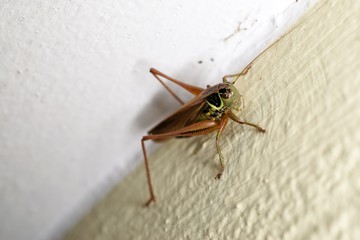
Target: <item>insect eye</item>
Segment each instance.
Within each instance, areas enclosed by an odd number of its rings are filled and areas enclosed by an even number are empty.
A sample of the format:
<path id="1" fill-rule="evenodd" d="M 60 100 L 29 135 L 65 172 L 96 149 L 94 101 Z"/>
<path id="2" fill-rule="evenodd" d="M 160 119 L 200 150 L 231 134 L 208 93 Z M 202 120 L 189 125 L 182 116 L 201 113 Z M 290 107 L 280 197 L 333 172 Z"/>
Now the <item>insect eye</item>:
<path id="1" fill-rule="evenodd" d="M 225 88 L 219 90 L 220 95 L 223 99 L 227 99 L 231 97 L 233 95 L 233 91 L 232 93 L 231 89 Z"/>

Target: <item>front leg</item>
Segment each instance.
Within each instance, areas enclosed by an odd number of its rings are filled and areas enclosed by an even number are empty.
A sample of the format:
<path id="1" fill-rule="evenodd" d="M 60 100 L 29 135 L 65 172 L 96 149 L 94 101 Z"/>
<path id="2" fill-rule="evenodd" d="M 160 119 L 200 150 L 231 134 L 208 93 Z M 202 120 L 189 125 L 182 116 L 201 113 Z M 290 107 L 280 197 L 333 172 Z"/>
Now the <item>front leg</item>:
<path id="1" fill-rule="evenodd" d="M 232 78 L 236 77 L 236 78 L 233 82 L 234 85 L 235 83 L 238 79 L 241 75 L 242 76 L 246 75 L 249 70 L 251 67 L 251 63 L 244 68 L 246 69 L 243 69 L 243 71 L 237 74 L 227 75 L 223 77 L 223 81 L 224 83 L 229 82 L 228 79 L 228 78 Z"/>
<path id="2" fill-rule="evenodd" d="M 219 171 L 215 178 L 216 179 L 220 179 L 221 175 L 222 176 L 224 169 L 224 160 L 221 150 L 220 140 L 221 134 L 225 128 L 226 125 L 228 121 L 228 119 L 226 116 L 221 120 L 220 125 L 220 127 L 217 133 L 216 138 L 216 144 L 218 155 L 219 155 L 220 167 Z"/>
<path id="3" fill-rule="evenodd" d="M 255 128 L 259 131 L 263 133 L 267 132 L 266 131 L 266 130 L 256 124 L 244 121 L 239 120 L 236 116 L 235 114 L 230 111 L 227 114 L 229 118 L 238 123 L 247 125 Z"/>

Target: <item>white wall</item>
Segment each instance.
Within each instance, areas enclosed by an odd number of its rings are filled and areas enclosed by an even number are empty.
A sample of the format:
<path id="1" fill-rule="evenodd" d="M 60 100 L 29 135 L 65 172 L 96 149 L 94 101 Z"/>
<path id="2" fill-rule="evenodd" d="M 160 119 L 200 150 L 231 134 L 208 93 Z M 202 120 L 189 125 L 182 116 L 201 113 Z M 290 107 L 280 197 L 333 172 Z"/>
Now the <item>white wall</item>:
<path id="1" fill-rule="evenodd" d="M 161 1 L 117 1 L 111 0 L 88 2 L 74 0 L 62 1 L 1 1 L 0 8 L 0 239 L 46 239 L 58 237 L 70 226 L 103 194 L 137 164 L 141 162 L 140 138 L 151 126 L 178 106 L 147 71 L 152 66 L 178 79 L 201 86 L 217 83 L 223 75 L 237 72 L 273 41 L 277 39 L 304 11 L 312 1 L 300 1 L 232 0 L 225 4 L 221 1 L 184 1 L 180 3 Z M 239 21 L 241 30 L 225 41 L 238 27 Z"/>

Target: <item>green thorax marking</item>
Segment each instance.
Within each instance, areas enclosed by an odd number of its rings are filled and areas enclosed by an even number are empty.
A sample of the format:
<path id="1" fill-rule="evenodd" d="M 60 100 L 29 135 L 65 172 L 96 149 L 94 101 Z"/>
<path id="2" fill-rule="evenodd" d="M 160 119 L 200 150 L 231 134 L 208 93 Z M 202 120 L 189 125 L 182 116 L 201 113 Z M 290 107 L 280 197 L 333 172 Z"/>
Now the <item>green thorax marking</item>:
<path id="1" fill-rule="evenodd" d="M 203 113 L 204 113 L 207 119 L 216 120 L 220 120 L 222 117 L 224 113 L 226 107 L 225 107 L 222 99 L 219 94 L 220 93 L 214 93 L 205 98 L 205 99 L 208 105 L 208 107 L 204 109 Z"/>

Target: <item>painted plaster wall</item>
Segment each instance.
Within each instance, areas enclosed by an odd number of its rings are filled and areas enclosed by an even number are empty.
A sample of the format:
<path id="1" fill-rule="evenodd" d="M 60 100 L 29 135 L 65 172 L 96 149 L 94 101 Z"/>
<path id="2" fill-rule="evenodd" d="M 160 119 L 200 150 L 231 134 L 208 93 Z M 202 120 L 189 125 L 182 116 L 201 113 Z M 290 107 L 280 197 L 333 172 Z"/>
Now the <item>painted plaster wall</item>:
<path id="1" fill-rule="evenodd" d="M 70 226 L 101 196 L 137 164 L 142 162 L 139 139 L 149 127 L 178 106 L 148 73 L 149 67 L 156 67 L 182 80 L 199 85 L 214 84 L 225 74 L 237 72 L 273 41 L 278 38 L 305 9 L 310 1 L 231 1 L 226 4 L 221 1 L 183 1 L 179 3 L 163 1 L 136 1 L 110 0 L 89 2 L 76 0 L 60 1 L 18 1 L 0 1 L 0 239 L 46 239 L 60 236 L 62 231 Z M 236 33 L 239 22 L 241 31 Z M 231 38 L 224 40 L 235 32 Z"/>
<path id="2" fill-rule="evenodd" d="M 237 82 L 237 86 L 244 95 L 247 107 L 240 115 L 242 119 L 258 123 L 267 129 L 267 134 L 261 134 L 249 128 L 232 123 L 225 131 L 223 142 L 224 154 L 227 159 L 224 175 L 220 182 L 214 179 L 218 165 L 215 147 L 215 136 L 167 141 L 150 159 L 153 178 L 158 202 L 146 209 L 140 206 L 148 197 L 144 166 L 140 167 L 115 188 L 69 235 L 67 239 L 278 239 L 360 239 L 360 131 L 359 127 L 360 113 L 360 63 L 359 20 L 360 2 L 355 0 L 339 1 L 323 1 L 291 32 L 255 60 L 249 73 Z"/>

